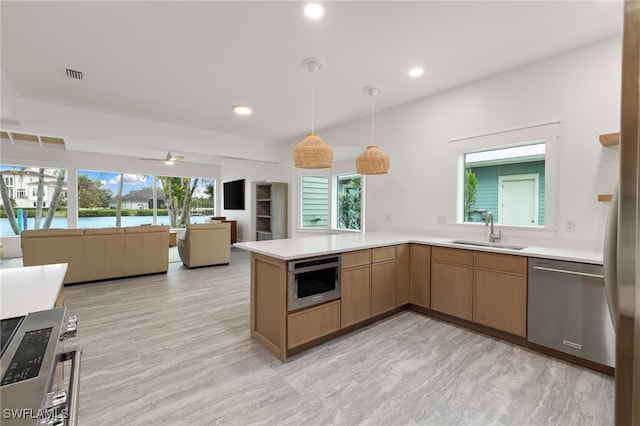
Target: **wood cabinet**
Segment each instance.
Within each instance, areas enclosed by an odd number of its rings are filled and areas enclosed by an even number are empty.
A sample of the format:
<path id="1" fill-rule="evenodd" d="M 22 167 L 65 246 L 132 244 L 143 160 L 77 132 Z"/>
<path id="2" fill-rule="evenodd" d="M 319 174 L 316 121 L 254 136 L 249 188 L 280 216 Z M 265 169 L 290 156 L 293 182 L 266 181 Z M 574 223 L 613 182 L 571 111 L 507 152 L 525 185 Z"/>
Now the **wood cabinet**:
<path id="1" fill-rule="evenodd" d="M 396 246 L 391 246 L 372 249 L 371 282 L 371 315 L 374 316 L 394 309 L 396 306 L 397 289 L 396 280 L 397 267 L 396 262 Z"/>
<path id="2" fill-rule="evenodd" d="M 366 249 L 342 254 L 341 261 L 342 266 L 341 277 L 341 329 L 365 320 L 371 317 L 371 250 Z"/>
<path id="3" fill-rule="evenodd" d="M 331 302 L 306 309 L 288 315 L 287 322 L 287 349 L 290 349 L 337 331 L 340 329 L 340 300 L 336 300 Z"/>
<path id="4" fill-rule="evenodd" d="M 410 255 L 411 251 L 411 244 L 404 244 L 396 246 L 396 306 L 402 306 L 408 304 L 410 300 L 410 269 L 411 259 Z"/>
<path id="5" fill-rule="evenodd" d="M 438 247 L 434 247 L 432 253 L 431 309 L 440 312 L 470 321 L 473 319 L 473 251 Z"/>
<path id="6" fill-rule="evenodd" d="M 396 245 L 371 249 L 355 251 L 342 254 L 341 299 L 341 327 L 345 328 L 396 308 L 397 304 L 397 256 Z"/>
<path id="7" fill-rule="evenodd" d="M 256 241 L 287 238 L 287 230 L 288 226 L 287 217 L 287 183 L 269 182 L 253 182 L 254 206 L 254 218 L 253 222 L 255 227 Z"/>
<path id="8" fill-rule="evenodd" d="M 527 258 L 518 256 L 481 252 L 475 252 L 475 283 L 473 321 L 487 326 L 519 336 L 526 337 L 527 321 Z"/>
<path id="9" fill-rule="evenodd" d="M 365 320 L 371 317 L 371 307 L 370 303 L 371 297 L 371 288 L 370 283 L 371 271 L 370 264 L 365 265 L 348 269 L 342 271 L 341 308 L 341 327 L 344 328 Z"/>
<path id="10" fill-rule="evenodd" d="M 431 305 L 431 247 L 426 245 L 412 244 L 410 248 L 410 302 L 415 305 L 429 309 Z"/>
<path id="11" fill-rule="evenodd" d="M 288 262 L 259 254 L 251 253 L 251 303 L 250 334 L 281 360 L 286 361 L 286 352 L 287 284 L 287 263 Z"/>
<path id="12" fill-rule="evenodd" d="M 527 258 L 513 255 L 457 249 L 433 247 L 432 256 L 431 309 L 502 331 L 526 338 L 527 304 Z"/>

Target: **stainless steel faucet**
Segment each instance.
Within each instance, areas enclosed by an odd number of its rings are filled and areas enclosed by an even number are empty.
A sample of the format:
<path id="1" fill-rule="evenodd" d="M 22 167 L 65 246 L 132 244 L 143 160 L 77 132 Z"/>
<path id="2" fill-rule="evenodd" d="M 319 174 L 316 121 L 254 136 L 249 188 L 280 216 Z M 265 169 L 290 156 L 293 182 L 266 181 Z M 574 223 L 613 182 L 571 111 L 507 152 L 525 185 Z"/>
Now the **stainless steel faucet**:
<path id="1" fill-rule="evenodd" d="M 497 236 L 494 232 L 494 219 L 493 215 L 491 211 L 488 211 L 486 215 L 485 224 L 485 226 L 489 225 L 490 222 L 490 230 L 489 241 L 493 243 L 498 241 L 501 240 L 502 236 L 501 230 L 499 230 Z"/>

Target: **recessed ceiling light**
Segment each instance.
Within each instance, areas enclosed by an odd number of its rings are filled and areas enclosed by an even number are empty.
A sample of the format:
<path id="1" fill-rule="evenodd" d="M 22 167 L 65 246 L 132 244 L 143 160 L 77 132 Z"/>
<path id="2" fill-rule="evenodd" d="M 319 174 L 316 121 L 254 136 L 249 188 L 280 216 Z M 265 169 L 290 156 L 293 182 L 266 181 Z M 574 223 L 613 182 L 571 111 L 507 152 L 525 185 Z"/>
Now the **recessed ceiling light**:
<path id="1" fill-rule="evenodd" d="M 414 67 L 416 68 L 412 68 L 409 72 L 409 75 L 412 77 L 418 77 L 424 74 L 424 69 L 420 67 Z"/>
<path id="2" fill-rule="evenodd" d="M 249 106 L 243 105 L 235 105 L 234 107 L 233 105 L 233 110 L 237 115 L 246 116 L 250 115 L 252 114 L 252 110 Z"/>
<path id="3" fill-rule="evenodd" d="M 319 4 L 315 3 L 310 3 L 312 4 L 309 4 L 305 7 L 304 12 L 307 17 L 311 19 L 318 19 L 323 16 L 324 12 L 324 11 L 323 7 Z"/>

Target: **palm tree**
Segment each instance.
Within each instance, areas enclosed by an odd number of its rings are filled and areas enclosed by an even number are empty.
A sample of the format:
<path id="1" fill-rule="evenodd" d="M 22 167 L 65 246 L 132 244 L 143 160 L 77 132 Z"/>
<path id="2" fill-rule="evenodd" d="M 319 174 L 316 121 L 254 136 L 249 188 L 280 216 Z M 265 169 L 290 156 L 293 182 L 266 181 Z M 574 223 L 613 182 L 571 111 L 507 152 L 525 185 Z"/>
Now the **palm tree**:
<path id="1" fill-rule="evenodd" d="M 120 173 L 118 190 L 116 198 L 116 222 L 115 226 L 117 227 L 121 227 L 121 219 L 122 201 L 122 197 L 124 177 L 124 173 Z"/>
<path id="2" fill-rule="evenodd" d="M 66 169 L 57 169 L 55 173 L 57 178 L 54 191 L 51 198 L 48 210 L 43 229 L 47 229 L 50 228 L 53 218 L 55 214 L 62 190 L 64 184 L 64 180 L 66 173 Z"/>
<path id="3" fill-rule="evenodd" d="M 11 227 L 15 235 L 19 235 L 20 232 L 11 201 L 11 198 L 4 180 L 4 176 L 2 171 L 0 171 L 0 192 L 2 199 L 3 205 L 6 211 L 8 220 Z"/>
<path id="4" fill-rule="evenodd" d="M 44 178 L 45 168 L 39 168 L 38 173 L 37 199 L 36 206 L 34 225 L 34 229 L 40 229 L 42 213 L 44 201 Z"/>

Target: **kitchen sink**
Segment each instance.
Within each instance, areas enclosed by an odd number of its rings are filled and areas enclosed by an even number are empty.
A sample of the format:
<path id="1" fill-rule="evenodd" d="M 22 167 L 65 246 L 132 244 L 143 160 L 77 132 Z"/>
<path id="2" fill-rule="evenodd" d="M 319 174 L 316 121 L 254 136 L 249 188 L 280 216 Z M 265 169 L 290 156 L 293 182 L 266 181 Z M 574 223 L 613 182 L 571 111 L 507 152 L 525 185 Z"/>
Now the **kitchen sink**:
<path id="1" fill-rule="evenodd" d="M 482 247 L 503 249 L 516 250 L 521 250 L 527 248 L 527 246 L 518 245 L 502 243 L 496 243 L 480 241 L 456 240 L 452 240 L 451 243 L 456 244 L 470 246 Z"/>

